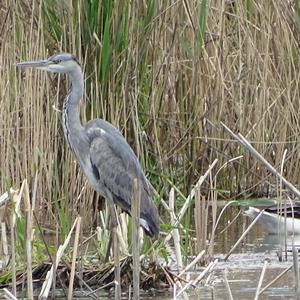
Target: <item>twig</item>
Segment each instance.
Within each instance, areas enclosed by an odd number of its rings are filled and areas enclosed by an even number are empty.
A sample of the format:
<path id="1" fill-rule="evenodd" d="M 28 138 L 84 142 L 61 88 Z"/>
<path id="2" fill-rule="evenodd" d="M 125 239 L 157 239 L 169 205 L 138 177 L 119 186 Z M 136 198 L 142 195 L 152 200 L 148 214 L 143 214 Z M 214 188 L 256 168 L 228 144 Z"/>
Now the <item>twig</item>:
<path id="1" fill-rule="evenodd" d="M 7 298 L 7 299 L 12 300 L 18 300 L 8 289 L 4 288 L 3 287 L 3 291 L 5 295 Z"/>
<path id="2" fill-rule="evenodd" d="M 200 187 L 198 187 L 195 192 L 195 198 L 194 219 L 195 223 L 196 239 L 196 246 L 197 252 L 200 252 L 201 250 L 206 248 L 207 235 L 208 213 L 208 207 L 207 202 L 204 196 L 201 195 Z"/>
<path id="3" fill-rule="evenodd" d="M 91 239 L 97 235 L 97 232 L 94 232 L 93 234 L 81 242 L 78 247 L 81 247 L 91 240 Z"/>
<path id="4" fill-rule="evenodd" d="M 261 210 L 260 212 L 253 221 L 243 233 L 236 243 L 235 244 L 227 254 L 224 259 L 226 261 L 229 257 L 231 254 L 239 244 L 244 238 L 246 235 L 258 220 L 261 215 L 263 214 L 264 210 Z"/>
<path id="5" fill-rule="evenodd" d="M 195 192 L 197 188 L 201 187 L 201 186 L 206 179 L 208 177 L 212 170 L 214 168 L 218 161 L 219 160 L 215 159 L 208 169 L 204 175 L 200 177 L 194 188 L 191 190 L 190 194 L 187 198 L 179 213 L 178 214 L 177 224 L 175 224 L 176 227 L 183 217 L 189 206 L 191 201 L 195 195 Z"/>
<path id="6" fill-rule="evenodd" d="M 53 277 L 54 277 L 57 267 L 62 256 L 70 241 L 72 233 L 77 223 L 78 219 L 78 216 L 75 220 L 69 233 L 65 240 L 64 244 L 59 246 L 56 255 L 54 262 L 54 264 L 52 264 L 51 268 L 47 273 L 46 278 L 42 286 L 42 287 L 41 291 L 39 295 L 39 299 L 47 299 L 51 286 Z"/>
<path id="7" fill-rule="evenodd" d="M 191 202 L 195 195 L 195 191 L 200 188 L 203 183 L 211 172 L 215 165 L 216 165 L 218 161 L 219 160 L 215 159 L 206 172 L 203 176 L 201 176 L 195 186 L 191 191 L 180 211 L 177 217 L 176 221 L 173 225 L 174 227 L 178 226 L 185 213 L 190 205 Z M 172 234 L 171 231 L 165 238 L 166 242 L 167 241 L 171 238 Z M 167 208 L 168 212 L 170 209 L 166 203 Z"/>
<path id="8" fill-rule="evenodd" d="M 9 196 L 8 192 L 6 192 L 0 196 L 0 206 L 4 205 L 8 200 L 9 202 Z"/>
<path id="9" fill-rule="evenodd" d="M 76 275 L 76 271 L 75 274 L 74 274 L 77 279 L 82 283 L 89 292 L 85 292 L 86 297 L 87 296 L 91 296 L 89 297 L 93 298 L 97 299 L 98 298 L 91 294 L 96 293 L 97 290 L 93 290 L 82 278 L 82 277 L 77 274 Z M 68 262 L 63 259 L 62 258 L 62 262 L 66 265 L 69 270 L 71 270 L 72 267 L 71 266 Z"/>
<path id="10" fill-rule="evenodd" d="M 128 243 L 128 215 L 124 213 L 121 213 L 119 216 L 119 222 L 120 226 L 118 232 L 118 237 L 119 237 L 121 253 L 126 255 L 129 256 Z"/>
<path id="11" fill-rule="evenodd" d="M 180 277 L 186 272 L 189 270 L 201 259 L 205 252 L 205 250 L 202 250 L 191 263 L 187 265 L 184 269 L 185 270 L 183 270 L 179 273 L 178 277 Z"/>
<path id="12" fill-rule="evenodd" d="M 288 189 L 292 192 L 299 198 L 300 198 L 300 191 L 293 185 L 288 181 L 265 159 L 260 155 L 257 151 L 240 133 L 237 135 L 232 132 L 225 124 L 221 122 L 221 125 L 224 127 L 225 131 L 235 139 L 243 146 L 258 160 L 274 175 L 279 178 Z"/>
<path id="13" fill-rule="evenodd" d="M 15 239 L 15 231 L 14 220 L 13 215 L 10 215 L 10 224 L 11 232 L 10 230 L 11 244 L 11 264 L 12 282 L 12 292 L 14 296 L 17 296 L 16 287 L 16 258 Z"/>
<path id="14" fill-rule="evenodd" d="M 44 234 L 40 225 L 39 221 L 35 212 L 34 210 L 33 212 L 33 216 L 39 232 L 44 245 L 50 262 L 53 264 L 52 255 L 51 257 L 50 251 L 48 245 L 48 243 L 46 242 Z"/>
<path id="15" fill-rule="evenodd" d="M 240 220 L 240 216 L 243 211 L 242 209 L 239 209 L 238 213 L 226 224 L 222 230 L 218 232 L 219 236 L 223 236 L 221 235 L 228 230 L 228 228 L 238 220 Z"/>
<path id="16" fill-rule="evenodd" d="M 180 290 L 176 296 L 176 299 L 188 288 L 192 285 L 192 286 L 196 286 L 197 283 L 202 280 L 207 273 L 212 270 L 217 263 L 218 261 L 218 259 L 217 258 L 214 262 L 210 262 L 210 263 L 199 275 L 195 280 L 191 281 L 190 281 Z"/>
<path id="17" fill-rule="evenodd" d="M 294 267 L 295 281 L 295 297 L 296 295 L 295 299 L 300 299 L 300 290 L 299 273 L 298 255 L 298 252 L 295 247 L 294 245 L 292 250 L 293 254 L 293 263 Z"/>
<path id="18" fill-rule="evenodd" d="M 72 261 L 70 278 L 69 283 L 68 295 L 67 299 L 70 300 L 72 300 L 73 292 L 73 286 L 75 274 L 76 263 L 77 253 L 79 238 L 81 222 L 81 217 L 78 217 L 78 220 L 76 226 L 75 237 L 74 241 L 73 252 Z"/>
<path id="19" fill-rule="evenodd" d="M 211 206 L 212 223 L 212 227 L 211 236 L 209 240 L 209 243 L 207 251 L 209 255 L 209 256 L 213 258 L 214 254 L 214 247 L 215 243 L 214 242 L 215 236 L 215 232 L 217 232 L 213 229 L 216 228 L 217 208 L 217 173 L 214 177 L 214 179 L 212 178 L 212 174 L 210 174 L 211 192 L 210 191 L 212 205 Z M 207 233 L 207 228 L 206 231 Z"/>
<path id="20" fill-rule="evenodd" d="M 24 189 L 25 206 L 26 220 L 26 247 L 27 269 L 27 296 L 29 300 L 33 300 L 33 289 L 32 270 L 32 237 L 33 233 L 32 226 L 33 226 L 32 221 L 32 211 L 31 207 L 30 200 L 28 185 L 26 178 L 24 181 L 25 182 Z"/>
<path id="21" fill-rule="evenodd" d="M 90 296 L 91 296 L 91 295 L 96 293 L 100 291 L 100 290 L 107 289 L 109 287 L 114 285 L 116 283 L 113 281 L 108 283 L 104 285 L 103 285 L 95 290 L 91 291 L 85 295 Z M 98 300 L 98 297 L 97 298 Z"/>
<path id="22" fill-rule="evenodd" d="M 6 224 L 5 222 L 1 222 L 1 238 L 0 248 L 2 245 L 2 251 L 0 249 L 0 254 L 3 251 L 3 263 L 5 267 L 6 267 L 9 261 L 8 243 L 7 239 L 7 235 Z M 0 266 L 0 271 L 1 269 L 1 267 Z M 1 261 L 1 257 L 0 260 Z M 1 265 L 1 263 L 0 264 Z"/>
<path id="23" fill-rule="evenodd" d="M 169 285 L 174 285 L 175 283 L 175 282 L 171 277 L 167 271 L 166 271 L 164 266 L 160 266 L 163 271 L 164 272 L 167 279 L 169 283 Z"/>
<path id="24" fill-rule="evenodd" d="M 283 271 L 275 278 L 263 288 L 259 291 L 259 295 L 263 294 L 262 293 L 276 282 L 286 273 L 290 270 L 292 269 L 293 265 L 291 265 Z"/>
<path id="25" fill-rule="evenodd" d="M 216 259 L 212 262 L 211 262 L 207 268 L 192 282 L 192 285 L 195 286 L 202 280 L 207 273 L 211 272 L 218 262 L 218 259 Z"/>
<path id="26" fill-rule="evenodd" d="M 269 262 L 267 259 L 265 259 L 263 267 L 259 281 L 256 291 L 255 297 L 254 300 L 258 300 L 259 294 L 262 284 L 266 269 L 267 266 Z"/>
<path id="27" fill-rule="evenodd" d="M 114 264 L 115 284 L 115 295 L 114 299 L 117 300 L 121 299 L 121 286 L 120 267 L 120 260 L 119 253 L 120 251 L 119 246 L 118 231 L 117 233 L 118 227 L 114 225 L 112 229 L 113 248 Z M 114 205 L 113 204 L 111 208 L 114 220 L 117 220 L 117 215 L 116 210 Z"/>
<path id="28" fill-rule="evenodd" d="M 140 273 L 140 241 L 139 237 L 140 223 L 140 196 L 141 198 L 140 192 L 141 194 L 139 183 L 137 179 L 135 178 L 133 182 L 133 197 L 131 206 L 132 216 L 132 222 L 133 227 L 132 230 L 132 241 L 133 245 L 132 249 L 133 265 L 133 299 L 139 299 Z"/>
<path id="29" fill-rule="evenodd" d="M 25 184 L 25 180 L 23 180 L 21 187 L 19 191 L 17 190 L 10 189 L 10 195 L 12 198 L 14 205 L 13 223 L 14 227 L 15 225 L 17 215 L 19 217 L 21 216 L 20 209 L 21 200 Z"/>
<path id="30" fill-rule="evenodd" d="M 12 266 L 11 264 L 12 280 L 12 292 L 15 296 L 17 295 L 16 282 L 16 259 L 15 238 L 15 229 L 16 215 L 19 209 L 21 196 L 24 186 L 24 182 L 23 182 L 20 193 L 12 189 L 10 191 L 10 195 L 14 204 L 14 210 L 11 214 L 10 217 L 11 239 L 11 249 L 12 255 L 11 260 Z"/>
<path id="31" fill-rule="evenodd" d="M 183 289 L 182 283 L 179 281 L 177 281 L 176 284 L 172 285 L 174 286 L 174 300 L 178 299 L 176 296 L 176 289 L 177 285 L 181 288 L 179 289 Z M 189 300 L 188 294 L 184 291 L 182 294 L 184 300 Z"/>
<path id="32" fill-rule="evenodd" d="M 32 207 L 32 211 L 36 210 L 35 209 L 36 196 L 37 190 L 38 176 L 38 170 L 35 175 L 33 189 L 31 200 L 32 204 L 31 203 Z"/>
<path id="33" fill-rule="evenodd" d="M 172 233 L 173 240 L 174 242 L 175 252 L 177 261 L 177 265 L 178 271 L 181 271 L 183 267 L 182 257 L 181 252 L 180 241 L 180 237 L 178 228 L 172 226 L 175 224 L 176 220 L 175 209 L 174 211 L 175 203 L 175 197 L 174 188 L 171 188 L 169 195 L 169 205 L 170 211 L 171 225 L 173 228 L 171 233 Z"/>
<path id="34" fill-rule="evenodd" d="M 228 293 L 228 296 L 229 300 L 233 300 L 233 298 L 229 283 L 227 277 L 227 270 L 224 271 L 224 276 L 223 276 L 225 284 L 226 289 Z"/>

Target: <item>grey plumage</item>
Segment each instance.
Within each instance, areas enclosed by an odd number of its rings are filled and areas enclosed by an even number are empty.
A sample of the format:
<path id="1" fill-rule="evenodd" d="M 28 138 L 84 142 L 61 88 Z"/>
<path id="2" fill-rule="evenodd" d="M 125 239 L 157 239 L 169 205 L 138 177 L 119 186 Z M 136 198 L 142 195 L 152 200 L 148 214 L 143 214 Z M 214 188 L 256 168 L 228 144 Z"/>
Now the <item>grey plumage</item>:
<path id="1" fill-rule="evenodd" d="M 151 199 L 149 187 L 147 180 L 135 154 L 119 131 L 109 123 L 103 120 L 99 119 L 92 120 L 84 125 L 81 124 L 78 104 L 83 95 L 84 87 L 83 75 L 77 59 L 72 54 L 62 53 L 51 57 L 47 60 L 39 61 L 21 62 L 16 65 L 20 67 L 33 67 L 47 71 L 68 74 L 71 80 L 71 86 L 68 94 L 65 99 L 63 107 L 63 126 L 65 137 L 70 147 L 87 178 L 90 185 L 102 196 L 118 205 L 130 215 L 134 177 L 138 179 L 141 192 L 141 200 L 140 204 L 141 212 L 140 218 L 142 227 L 149 236 L 157 236 L 159 232 L 159 218 L 157 209 Z"/>

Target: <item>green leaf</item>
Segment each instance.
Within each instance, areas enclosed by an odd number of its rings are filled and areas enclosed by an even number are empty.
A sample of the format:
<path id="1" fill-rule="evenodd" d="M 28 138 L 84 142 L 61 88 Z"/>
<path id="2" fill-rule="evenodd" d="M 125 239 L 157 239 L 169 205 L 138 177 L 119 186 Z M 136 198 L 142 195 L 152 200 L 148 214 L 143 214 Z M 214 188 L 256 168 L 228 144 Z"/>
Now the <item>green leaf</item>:
<path id="1" fill-rule="evenodd" d="M 108 16 L 106 19 L 104 30 L 102 45 L 101 58 L 101 77 L 102 83 L 105 83 L 107 81 L 109 70 L 111 54 L 110 37 L 110 22 Z"/>
<path id="2" fill-rule="evenodd" d="M 204 45 L 205 39 L 206 24 L 207 6 L 207 0 L 201 0 L 200 5 L 200 7 L 198 19 L 198 23 L 197 34 L 196 33 L 197 39 L 197 54 L 200 54 L 202 51 Z"/>

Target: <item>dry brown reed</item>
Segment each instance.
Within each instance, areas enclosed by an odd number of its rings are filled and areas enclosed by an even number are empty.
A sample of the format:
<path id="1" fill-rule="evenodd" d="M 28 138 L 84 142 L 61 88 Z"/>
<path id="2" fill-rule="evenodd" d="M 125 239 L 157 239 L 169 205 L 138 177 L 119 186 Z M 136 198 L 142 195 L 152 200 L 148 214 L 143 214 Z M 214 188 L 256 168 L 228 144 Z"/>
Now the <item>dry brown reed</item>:
<path id="1" fill-rule="evenodd" d="M 115 225 L 111 230 L 112 241 L 113 247 L 112 246 L 113 250 L 114 268 L 114 272 L 115 290 L 115 295 L 114 299 L 117 300 L 121 298 L 121 276 L 120 257 L 120 244 L 117 231 L 118 229 Z M 117 221 L 117 217 L 116 208 L 112 206 L 112 210 L 114 210 L 115 217 L 114 217 Z M 112 216 L 111 214 L 111 218 L 113 218 Z"/>
<path id="2" fill-rule="evenodd" d="M 261 274 L 259 280 L 258 285 L 256 291 L 254 300 L 258 300 L 260 292 L 264 277 L 268 264 L 269 264 L 269 260 L 267 259 L 265 259 Z"/>
<path id="3" fill-rule="evenodd" d="M 64 143 L 60 124 L 62 99 L 65 89 L 65 84 L 41 72 L 26 71 L 26 79 L 23 72 L 16 71 L 13 65 L 16 61 L 45 57 L 59 51 L 68 51 L 78 55 L 86 71 L 87 92 L 85 101 L 88 109 L 82 120 L 102 116 L 120 128 L 139 156 L 153 184 L 162 191 L 169 191 L 167 176 L 185 193 L 216 156 L 221 164 L 236 153 L 236 145 L 228 140 L 218 125 L 221 120 L 235 131 L 241 131 L 256 147 L 261 154 L 275 166 L 279 166 L 284 149 L 289 149 L 284 176 L 295 184 L 299 184 L 299 161 L 298 140 L 300 128 L 298 115 L 300 94 L 299 81 L 299 30 L 294 21 L 292 8 L 289 1 L 247 1 L 248 5 L 241 1 L 209 1 L 204 49 L 197 49 L 197 28 L 199 13 L 199 1 L 156 1 L 151 15 L 148 2 L 128 3 L 128 17 L 124 24 L 123 49 L 112 43 L 117 39 L 120 16 L 125 15 L 123 6 L 115 5 L 112 10 L 110 21 L 111 42 L 109 68 L 101 65 L 105 56 L 103 27 L 96 23 L 92 31 L 89 27 L 87 10 L 78 3 L 74 8 L 62 3 L 52 10 L 57 19 L 51 24 L 47 5 L 34 0 L 17 2 L 5 0 L 0 3 L 1 40 L 0 55 L 0 137 L 2 158 L 0 162 L 0 190 L 5 191 L 11 186 L 20 186 L 23 178 L 33 179 L 38 169 L 40 183 L 37 188 L 36 205 L 40 220 L 46 225 L 55 222 L 57 217 L 53 213 L 56 205 L 61 206 L 67 218 L 74 219 L 79 212 L 84 223 L 93 218 L 92 202 L 94 194 L 86 185 L 81 173 Z M 220 175 L 217 185 L 229 191 L 231 195 L 247 189 L 257 194 L 265 192 L 265 185 L 250 189 L 267 174 L 250 156 L 245 156 L 242 162 L 234 164 Z M 60 93 L 55 88 L 59 82 Z"/>
<path id="4" fill-rule="evenodd" d="M 81 226 L 81 217 L 78 217 L 78 220 L 76 226 L 74 242 L 72 260 L 71 271 L 70 276 L 68 292 L 68 296 L 67 298 L 68 300 L 72 300 L 73 299 L 73 295 L 74 281 L 76 269 L 77 255 L 79 239 Z"/>
<path id="5" fill-rule="evenodd" d="M 179 229 L 175 227 L 174 227 L 171 232 L 173 240 L 175 251 L 177 265 L 177 269 L 179 272 L 182 271 L 183 267 L 182 254 L 181 249 L 180 236 Z M 175 193 L 174 188 L 171 188 L 169 195 L 169 202 L 170 216 L 171 226 L 175 226 L 176 222 L 175 203 Z"/>
<path id="6" fill-rule="evenodd" d="M 299 274 L 298 251 L 294 245 L 292 249 L 293 257 L 294 272 L 295 288 L 295 297 L 296 299 L 300 299 L 300 278 Z"/>
<path id="7" fill-rule="evenodd" d="M 71 236 L 80 217 L 77 217 L 74 222 L 70 231 L 63 244 L 59 246 L 58 250 L 57 250 L 55 259 L 50 269 L 47 273 L 46 277 L 39 295 L 39 299 L 46 299 L 48 298 L 51 287 L 53 280 L 56 276 L 56 271 L 62 257 L 67 247 L 70 242 Z M 53 288 L 55 289 L 55 285 Z"/>
<path id="8" fill-rule="evenodd" d="M 135 178 L 133 182 L 133 196 L 131 210 L 132 208 L 132 256 L 133 264 L 132 268 L 133 276 L 133 283 L 132 281 L 133 289 L 133 298 L 139 300 L 140 298 L 140 237 L 139 233 L 140 229 L 140 208 L 141 192 L 138 180 Z"/>
<path id="9" fill-rule="evenodd" d="M 197 188 L 195 192 L 195 209 L 194 213 L 195 217 L 195 222 L 196 240 L 196 244 L 197 252 L 200 253 L 200 251 L 207 248 L 207 244 L 206 246 L 208 231 L 207 233 L 208 227 L 208 212 L 209 208 L 208 201 L 206 201 L 205 196 L 201 195 L 200 190 L 200 188 Z"/>
<path id="10" fill-rule="evenodd" d="M 236 248 L 241 242 L 249 232 L 258 220 L 262 214 L 263 214 L 264 210 L 261 210 L 260 212 L 255 218 L 250 225 L 246 228 L 242 234 L 236 242 L 231 248 L 229 252 L 225 255 L 224 260 L 226 261 Z"/>
<path id="11" fill-rule="evenodd" d="M 176 297 L 178 297 L 186 291 L 190 286 L 196 287 L 199 282 L 209 273 L 212 271 L 218 262 L 218 259 L 214 259 L 216 260 L 210 262 L 206 267 L 194 280 L 190 280 L 177 294 Z"/>
<path id="12" fill-rule="evenodd" d="M 6 224 L 5 222 L 1 222 L 1 236 L 0 249 L 1 265 L 0 269 L 1 269 L 7 265 L 9 261 L 8 241 L 7 234 L 7 229 Z"/>
<path id="13" fill-rule="evenodd" d="M 225 270 L 224 269 L 223 275 L 225 286 L 228 294 L 228 298 L 229 300 L 233 300 L 233 298 L 229 283 L 227 277 L 227 272 L 229 271 Z"/>
<path id="14" fill-rule="evenodd" d="M 65 80 L 37 71 L 16 71 L 14 63 L 21 60 L 45 58 L 59 51 L 72 52 L 79 57 L 86 74 L 86 110 L 82 108 L 82 121 L 101 116 L 119 128 L 136 152 L 151 182 L 162 196 L 167 194 L 171 183 L 184 195 L 196 184 L 186 201 L 178 201 L 174 208 L 173 226 L 177 227 L 186 215 L 196 192 L 196 216 L 201 217 L 204 223 L 196 225 L 197 236 L 206 239 L 205 233 L 207 214 L 198 188 L 201 184 L 201 195 L 215 201 L 218 197 L 229 198 L 245 191 L 257 194 L 266 193 L 265 185 L 256 186 L 266 178 L 267 171 L 248 155 L 220 171 L 215 182 L 211 173 L 217 161 L 222 165 L 237 154 L 245 154 L 245 150 L 227 138 L 220 125 L 222 121 L 235 132 L 241 132 L 274 167 L 280 166 L 284 150 L 288 150 L 283 177 L 295 185 L 299 184 L 299 146 L 300 126 L 298 113 L 300 96 L 299 47 L 300 31 L 295 22 L 290 1 L 209 1 L 206 12 L 206 24 L 203 48 L 199 32 L 202 1 L 123 1 L 124 6 L 116 4 L 110 10 L 100 4 L 96 7 L 94 20 L 86 1 L 73 1 L 73 6 L 63 1 L 59 5 L 51 7 L 51 1 L 17 1 L 3 0 L 0 4 L 0 139 L 2 157 L 0 161 L 0 194 L 22 184 L 24 178 L 28 178 L 30 196 L 39 222 L 44 227 L 58 228 L 67 236 L 74 220 L 80 214 L 85 229 L 90 227 L 95 219 L 95 207 L 91 204 L 99 199 L 88 186 L 64 141 L 61 126 L 61 108 L 66 89 Z M 214 266 L 213 261 L 196 280 L 201 280 Z M 53 275 L 63 251 L 61 247 L 52 269 Z M 204 246 L 202 241 L 195 252 L 200 253 Z M 214 205 L 213 224 L 218 224 Z M 213 185 L 202 184 L 209 177 Z M 48 294 L 52 280 L 48 280 L 46 289 Z M 216 232 L 213 225 L 212 238 Z M 15 221 L 11 219 L 12 229 Z"/>
<path id="15" fill-rule="evenodd" d="M 32 268 L 32 251 L 33 229 L 33 225 L 34 227 L 33 218 L 33 212 L 30 200 L 28 185 L 27 180 L 24 180 L 24 199 L 25 213 L 26 233 L 25 235 L 26 241 L 25 243 L 26 251 L 27 279 L 27 296 L 29 300 L 33 300 L 33 289 Z"/>
<path id="16" fill-rule="evenodd" d="M 260 289 L 259 294 L 260 295 L 266 290 L 272 286 L 274 284 L 280 279 L 288 272 L 293 268 L 293 264 L 283 270 L 282 272 L 267 284 L 262 288 Z"/>
<path id="17" fill-rule="evenodd" d="M 8 289 L 4 288 L 3 290 L 4 294 L 5 295 L 7 299 L 12 300 L 17 300 L 17 299 Z"/>

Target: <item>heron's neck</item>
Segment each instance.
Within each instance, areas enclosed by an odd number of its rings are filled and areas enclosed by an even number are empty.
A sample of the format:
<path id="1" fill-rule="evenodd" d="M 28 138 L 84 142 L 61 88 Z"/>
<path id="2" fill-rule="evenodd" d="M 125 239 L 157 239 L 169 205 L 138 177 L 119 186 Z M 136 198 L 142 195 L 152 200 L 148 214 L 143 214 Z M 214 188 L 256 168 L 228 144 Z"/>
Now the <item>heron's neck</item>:
<path id="1" fill-rule="evenodd" d="M 70 74 L 69 76 L 71 81 L 70 93 L 69 94 L 70 98 L 69 100 L 69 104 L 78 105 L 80 101 L 83 96 L 84 90 L 84 80 L 83 75 L 81 71 L 79 66 L 78 65 L 78 69 Z"/>
<path id="2" fill-rule="evenodd" d="M 71 147 L 72 149 L 72 145 L 75 141 L 70 142 L 72 138 L 76 140 L 76 137 L 80 136 L 80 132 L 83 128 L 80 120 L 79 103 L 83 95 L 84 89 L 84 83 L 83 76 L 80 70 L 70 75 L 71 84 L 69 92 L 64 101 L 63 110 L 63 124 L 64 132 L 66 139 Z"/>

